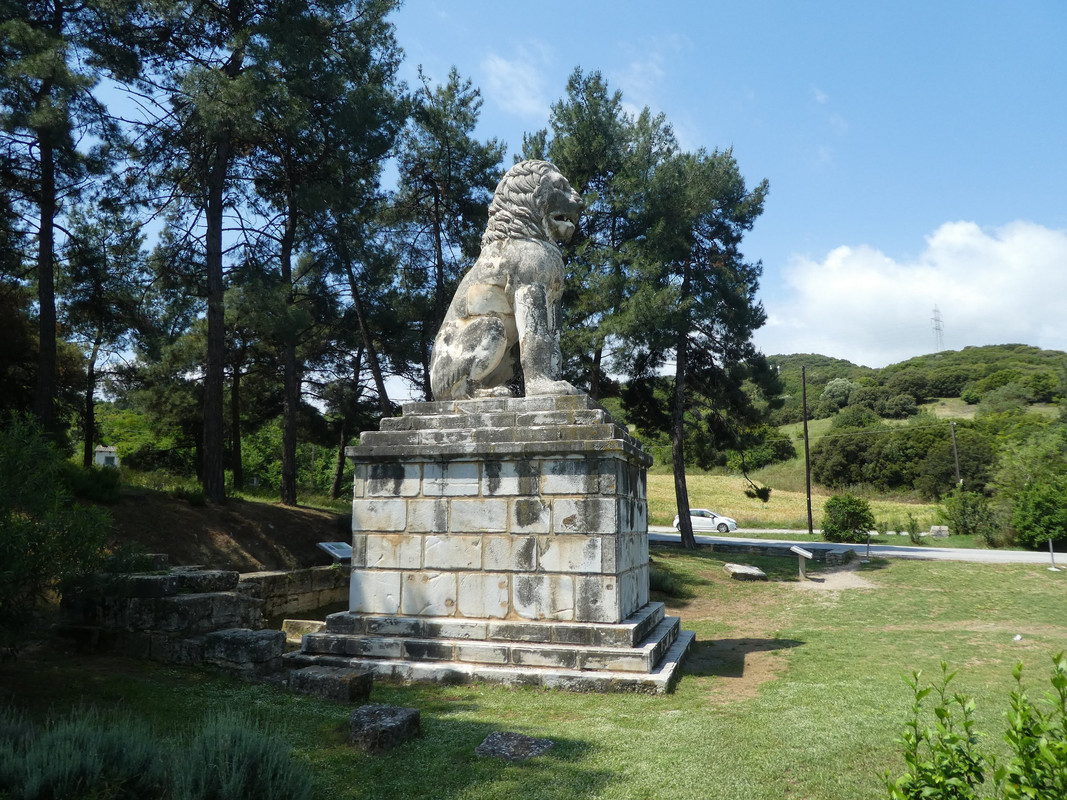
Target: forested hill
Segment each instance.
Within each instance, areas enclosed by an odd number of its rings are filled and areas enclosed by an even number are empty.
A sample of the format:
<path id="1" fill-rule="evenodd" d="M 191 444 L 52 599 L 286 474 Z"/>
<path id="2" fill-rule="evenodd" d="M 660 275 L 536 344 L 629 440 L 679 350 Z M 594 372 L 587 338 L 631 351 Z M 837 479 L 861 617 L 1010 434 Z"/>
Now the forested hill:
<path id="1" fill-rule="evenodd" d="M 805 366 L 809 409 L 817 416 L 823 416 L 816 407 L 831 380 L 843 380 L 876 391 L 887 401 L 895 397 L 910 396 L 918 403 L 934 398 L 960 397 L 970 403 L 978 403 L 995 389 L 1017 392 L 1031 402 L 1048 402 L 1067 393 L 1067 353 L 1020 344 L 1005 344 L 965 348 L 958 351 L 946 351 L 915 357 L 880 369 L 857 365 L 845 360 L 817 354 L 772 355 L 767 359 L 778 371 L 786 397 L 785 405 L 777 413 L 776 423 L 800 421 L 802 396 L 801 368 Z"/>

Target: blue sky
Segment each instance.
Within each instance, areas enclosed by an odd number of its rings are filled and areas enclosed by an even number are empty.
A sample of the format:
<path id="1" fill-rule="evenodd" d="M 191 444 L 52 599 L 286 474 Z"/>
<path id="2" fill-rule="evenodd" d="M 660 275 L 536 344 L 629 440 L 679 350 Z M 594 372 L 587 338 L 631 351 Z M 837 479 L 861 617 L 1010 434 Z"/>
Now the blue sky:
<path id="1" fill-rule="evenodd" d="M 1067 351 L 1067 3 L 1061 0 L 881 2 L 651 2 L 409 0 L 393 18 L 406 56 L 402 75 L 414 86 L 419 64 L 434 81 L 443 81 L 452 65 L 481 89 L 484 101 L 478 136 L 500 138 L 515 154 L 525 133 L 546 126 L 550 105 L 563 96 L 567 77 L 575 67 L 600 71 L 631 109 L 664 112 L 684 148 L 731 148 L 750 184 L 767 177 L 771 189 L 764 214 L 746 239 L 745 255 L 764 264 L 760 296 L 770 319 L 755 339 L 765 353 L 817 352 L 876 367 L 936 350 L 933 308 L 940 310 L 944 349 L 1015 342 Z"/>

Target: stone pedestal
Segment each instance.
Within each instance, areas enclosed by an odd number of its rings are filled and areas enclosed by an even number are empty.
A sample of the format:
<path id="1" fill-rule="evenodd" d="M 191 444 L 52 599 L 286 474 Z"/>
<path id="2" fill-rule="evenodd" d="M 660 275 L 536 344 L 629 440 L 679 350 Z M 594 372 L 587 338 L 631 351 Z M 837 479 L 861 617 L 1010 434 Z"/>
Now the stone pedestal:
<path id="1" fill-rule="evenodd" d="M 664 616 L 662 604 L 648 602 L 648 567 L 646 469 L 652 459 L 601 407 L 584 395 L 406 404 L 403 417 L 382 420 L 381 431 L 365 433 L 348 455 L 355 465 L 350 611 L 328 617 L 326 632 L 305 636 L 299 661 L 341 662 L 400 680 L 485 680 L 595 690 L 613 689 L 666 690 L 693 635 L 680 631 L 678 619 Z"/>

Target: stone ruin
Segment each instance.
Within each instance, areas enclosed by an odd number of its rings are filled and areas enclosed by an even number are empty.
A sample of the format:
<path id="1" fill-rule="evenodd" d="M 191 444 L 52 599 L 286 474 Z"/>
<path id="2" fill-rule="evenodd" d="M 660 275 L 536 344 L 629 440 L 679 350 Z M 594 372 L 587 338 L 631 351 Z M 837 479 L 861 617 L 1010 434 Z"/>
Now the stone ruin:
<path id="1" fill-rule="evenodd" d="M 327 617 L 325 632 L 304 635 L 301 651 L 286 655 L 297 664 L 346 665 L 399 681 L 488 682 L 594 691 L 668 691 L 693 637 L 675 617 L 665 616 L 663 603 L 649 602 L 646 473 L 652 457 L 598 405 L 584 394 L 519 398 L 493 398 L 407 404 L 401 418 L 383 419 L 380 431 L 364 432 L 360 445 L 346 452 L 355 465 L 350 609 Z"/>
<path id="2" fill-rule="evenodd" d="M 562 174 L 549 162 L 533 160 L 514 165 L 500 181 L 491 202 L 480 256 L 460 282 L 434 343 L 429 371 L 435 402 L 407 404 L 402 417 L 382 419 L 380 430 L 362 434 L 360 446 L 346 451 L 355 466 L 350 609 L 328 617 L 325 632 L 305 634 L 296 663 L 353 666 L 401 681 L 465 682 L 474 680 L 585 690 L 666 691 L 694 637 L 649 600 L 646 474 L 652 458 L 607 412 L 561 376 L 560 324 L 565 267 L 557 243 L 572 238 L 584 203 Z M 515 397 L 521 380 L 526 397 Z"/>

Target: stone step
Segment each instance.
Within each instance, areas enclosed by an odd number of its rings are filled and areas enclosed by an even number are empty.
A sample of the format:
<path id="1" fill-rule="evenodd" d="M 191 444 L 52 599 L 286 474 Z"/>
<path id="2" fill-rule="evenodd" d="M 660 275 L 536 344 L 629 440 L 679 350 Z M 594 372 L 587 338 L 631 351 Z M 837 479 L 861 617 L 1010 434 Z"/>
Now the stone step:
<path id="1" fill-rule="evenodd" d="M 482 442 L 462 441 L 434 444 L 422 444 L 418 442 L 419 432 L 370 432 L 363 433 L 360 446 L 345 448 L 347 457 L 364 461 L 376 459 L 401 462 L 408 461 L 433 461 L 466 460 L 474 458 L 505 458 L 518 456 L 525 459 L 550 458 L 581 452 L 588 455 L 599 454 L 631 458 L 644 467 L 652 465 L 652 456 L 645 452 L 640 444 L 633 437 L 586 440 L 556 439 L 549 441 L 522 441 Z M 380 439 L 375 437 L 399 437 Z"/>
<path id="2" fill-rule="evenodd" d="M 326 633 L 344 635 L 394 636 L 421 639 L 461 639 L 497 642 L 517 642 L 595 646 L 600 647 L 637 647 L 664 618 L 664 603 L 650 601 L 620 623 L 589 623 L 471 619 L 467 620 L 450 617 L 398 617 L 339 612 L 326 616 Z"/>
<path id="3" fill-rule="evenodd" d="M 417 661 L 406 659 L 381 659 L 335 655 L 312 655 L 301 653 L 291 653 L 284 657 L 294 667 L 313 665 L 336 666 L 367 670 L 373 673 L 376 679 L 406 683 L 465 683 L 480 681 L 518 687 L 523 686 L 589 692 L 631 692 L 663 693 L 671 691 L 679 675 L 682 662 L 696 635 L 690 631 L 681 631 L 660 661 L 649 673 L 603 670 L 598 671 L 526 665 L 518 666 L 501 666 L 469 662 Z"/>
<path id="4" fill-rule="evenodd" d="M 634 441 L 627 431 L 613 423 L 585 424 L 468 428 L 393 430 L 368 431 L 361 434 L 360 447 L 460 444 L 486 445 L 609 440 Z"/>
<path id="5" fill-rule="evenodd" d="M 455 414 L 478 414 L 502 412 L 527 412 L 577 410 L 605 410 L 599 404 L 586 394 L 562 395 L 458 400 L 404 403 L 402 408 L 404 416 L 415 416 L 420 415 L 431 416 Z"/>
<path id="6" fill-rule="evenodd" d="M 571 425 L 606 424 L 614 421 L 604 409 L 584 409 L 578 410 L 528 411 L 503 411 L 488 413 L 425 415 L 416 415 L 381 419 L 380 431 L 462 430 L 489 428 L 526 428 L 542 426 L 557 427 Z"/>
<path id="7" fill-rule="evenodd" d="M 596 647 L 576 645 L 478 641 L 461 639 L 421 639 L 393 636 L 359 636 L 324 633 L 304 635 L 301 652 L 308 655 L 333 655 L 366 658 L 454 662 L 628 672 L 651 672 L 678 635 L 681 623 L 677 617 L 666 617 L 638 647 Z"/>

